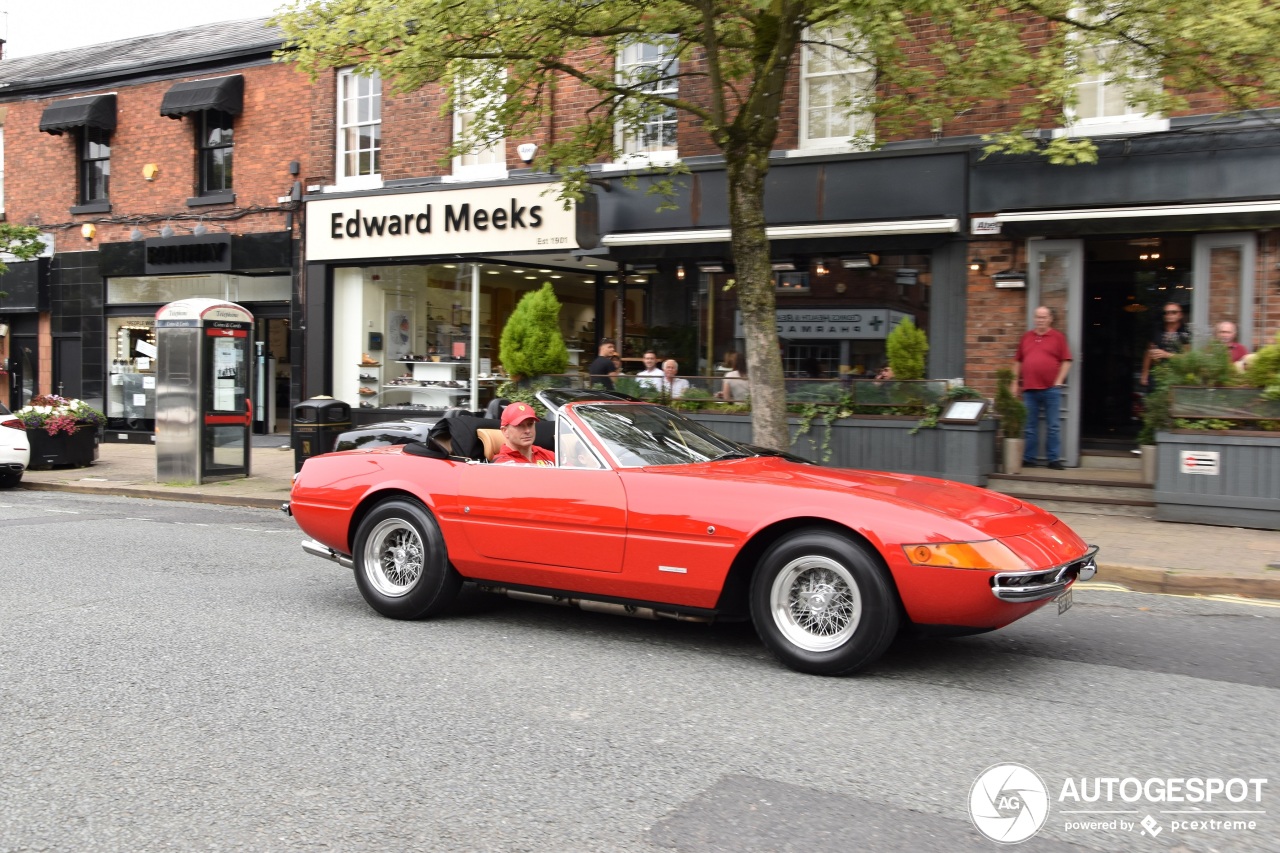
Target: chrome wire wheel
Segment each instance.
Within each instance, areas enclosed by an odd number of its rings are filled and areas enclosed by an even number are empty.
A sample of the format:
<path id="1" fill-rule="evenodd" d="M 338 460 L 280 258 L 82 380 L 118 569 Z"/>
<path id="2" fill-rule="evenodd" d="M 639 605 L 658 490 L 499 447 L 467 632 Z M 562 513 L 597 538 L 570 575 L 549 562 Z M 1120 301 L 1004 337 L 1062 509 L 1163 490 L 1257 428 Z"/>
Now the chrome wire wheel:
<path id="1" fill-rule="evenodd" d="M 403 519 L 392 517 L 379 522 L 369 533 L 365 541 L 362 564 L 367 581 L 378 592 L 390 598 L 401 597 L 413 590 L 422 576 L 425 566 L 425 549 L 421 535 L 409 522 Z"/>
<path id="2" fill-rule="evenodd" d="M 806 652 L 824 652 L 839 648 L 854 635 L 862 618 L 863 604 L 857 583 L 848 568 L 834 559 L 818 555 L 800 556 L 786 564 L 776 575 L 770 589 L 769 603 L 774 623 L 787 640 Z"/>

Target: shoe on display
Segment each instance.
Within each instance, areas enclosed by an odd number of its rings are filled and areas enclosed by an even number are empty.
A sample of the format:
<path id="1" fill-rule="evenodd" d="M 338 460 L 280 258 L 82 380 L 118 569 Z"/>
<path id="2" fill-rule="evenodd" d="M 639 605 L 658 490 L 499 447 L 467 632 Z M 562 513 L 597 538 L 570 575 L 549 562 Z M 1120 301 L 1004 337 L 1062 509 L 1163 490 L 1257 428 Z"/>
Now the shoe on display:
<path id="1" fill-rule="evenodd" d="M 376 395 L 377 392 L 373 389 L 366 386 L 362 386 L 359 390 L 359 394 L 363 396 L 371 396 Z"/>
<path id="2" fill-rule="evenodd" d="M 370 409 L 377 408 L 372 404 L 362 400 L 359 404 L 359 408 L 364 409 Z"/>
<path id="3" fill-rule="evenodd" d="M 377 380 L 377 377 L 371 374 L 367 373 L 361 373 L 358 377 L 360 381 L 373 382 Z"/>

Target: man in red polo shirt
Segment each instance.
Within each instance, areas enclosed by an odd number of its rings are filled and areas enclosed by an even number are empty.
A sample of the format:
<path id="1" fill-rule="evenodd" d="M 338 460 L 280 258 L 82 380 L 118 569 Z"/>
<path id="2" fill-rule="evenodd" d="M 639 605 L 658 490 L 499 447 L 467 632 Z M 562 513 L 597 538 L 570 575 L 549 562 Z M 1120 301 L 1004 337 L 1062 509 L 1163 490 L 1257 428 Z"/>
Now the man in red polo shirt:
<path id="1" fill-rule="evenodd" d="M 1073 359 L 1065 335 L 1051 327 L 1055 316 L 1050 308 L 1041 305 L 1034 311 L 1034 327 L 1023 335 L 1018 346 L 1013 367 L 1012 393 L 1017 394 L 1021 383 L 1022 397 L 1027 409 L 1023 466 L 1035 467 L 1039 441 L 1039 421 L 1042 411 L 1047 422 L 1046 453 L 1049 468 L 1059 470 L 1064 468 L 1060 455 L 1060 432 L 1061 392 Z"/>
<path id="2" fill-rule="evenodd" d="M 491 460 L 495 464 L 532 464 L 546 466 L 555 466 L 555 454 L 534 444 L 536 424 L 539 420 L 533 408 L 522 402 L 513 402 L 505 408 L 501 418 L 500 427 L 504 440 L 504 448 Z"/>

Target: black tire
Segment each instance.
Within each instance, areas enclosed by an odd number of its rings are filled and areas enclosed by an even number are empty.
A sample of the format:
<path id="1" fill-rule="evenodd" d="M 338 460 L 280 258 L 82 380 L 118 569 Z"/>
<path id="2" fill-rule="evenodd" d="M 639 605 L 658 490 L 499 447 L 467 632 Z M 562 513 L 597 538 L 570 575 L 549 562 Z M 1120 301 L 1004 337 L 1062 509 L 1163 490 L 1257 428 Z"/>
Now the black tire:
<path id="1" fill-rule="evenodd" d="M 438 524 L 426 508 L 411 500 L 395 499 L 381 502 L 362 520 L 356 532 L 353 551 L 354 573 L 357 585 L 366 602 L 378 613 L 391 618 L 411 620 L 433 617 L 450 608 L 461 586 L 461 578 L 449 562 L 446 546 Z"/>
<path id="2" fill-rule="evenodd" d="M 4 471 L 0 473 L 0 488 L 9 488 L 16 487 L 20 482 L 22 478 L 22 472 Z"/>
<path id="3" fill-rule="evenodd" d="M 900 623 L 900 604 L 894 585 L 880 557 L 866 545 L 829 530 L 811 528 L 797 531 L 776 542 L 762 557 L 754 572 L 750 593 L 751 616 L 758 635 L 774 655 L 789 668 L 810 674 L 846 675 L 868 666 L 882 655 L 894 639 Z"/>

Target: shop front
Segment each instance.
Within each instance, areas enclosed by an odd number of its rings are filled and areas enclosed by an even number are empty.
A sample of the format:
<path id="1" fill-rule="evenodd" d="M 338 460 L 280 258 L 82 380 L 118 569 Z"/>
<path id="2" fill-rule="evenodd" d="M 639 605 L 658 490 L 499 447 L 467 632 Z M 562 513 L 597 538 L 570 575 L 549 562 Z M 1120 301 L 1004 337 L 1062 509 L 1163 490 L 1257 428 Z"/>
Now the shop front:
<path id="1" fill-rule="evenodd" d="M 605 297 L 622 284 L 615 264 L 596 251 L 592 203 L 565 208 L 544 182 L 317 197 L 307 201 L 306 395 L 327 395 L 348 403 L 358 423 L 425 413 L 436 414 L 450 408 L 481 409 L 504 378 L 499 345 L 503 326 L 522 297 L 550 283 L 561 305 L 560 330 L 570 351 L 570 371 L 586 367 L 605 328 L 596 323 Z"/>
<path id="2" fill-rule="evenodd" d="M 292 242 L 287 232 L 257 235 L 213 235 L 169 238 L 103 245 L 100 250 L 99 267 L 105 282 L 105 348 L 106 381 L 104 406 L 107 422 L 103 438 L 108 441 L 153 441 L 156 421 L 157 366 L 156 313 L 165 305 L 180 300 L 201 297 L 243 304 L 254 316 L 256 349 L 271 365 L 271 375 L 262 378 L 275 391 L 288 383 L 292 368 L 289 347 L 290 309 L 292 298 Z M 278 403 L 275 412 L 267 413 L 268 432 L 287 431 L 287 407 Z M 265 399 L 276 396 L 255 387 L 254 399 Z"/>
<path id="3" fill-rule="evenodd" d="M 40 313 L 49 311 L 50 297 L 50 258 L 38 258 L 27 262 L 8 262 L 8 269 L 0 278 L 0 291 L 5 294 L 0 300 L 0 400 L 14 410 L 21 408 L 37 393 L 39 377 L 39 327 Z"/>
<path id="4" fill-rule="evenodd" d="M 1250 351 L 1267 342 L 1280 317 L 1274 297 L 1276 228 L 1280 221 L 1280 179 L 1276 179 L 1278 133 L 1266 128 L 1243 128 L 1231 132 L 1187 133 L 1176 137 L 1102 142 L 1098 164 L 1065 169 L 1024 157 L 995 158 L 974 164 L 974 210 L 990 212 L 972 220 L 976 256 L 990 250 L 1025 259 L 1025 289 L 986 291 L 980 312 L 1003 317 L 1005 305 L 1015 304 L 1023 319 L 1016 332 L 1031 328 L 1031 314 L 1040 304 L 1050 306 L 1075 355 L 1062 410 L 1065 462 L 1073 467 L 1087 451 L 1127 452 L 1136 449 L 1143 395 L 1148 388 L 1142 377 L 1144 354 L 1160 331 L 1170 302 L 1199 347 L 1211 339 L 1215 325 L 1227 320 L 1237 326 L 1239 342 Z M 998 362 L 1011 359 L 1017 336 L 1007 336 L 1000 353 L 987 349 L 974 354 Z"/>

